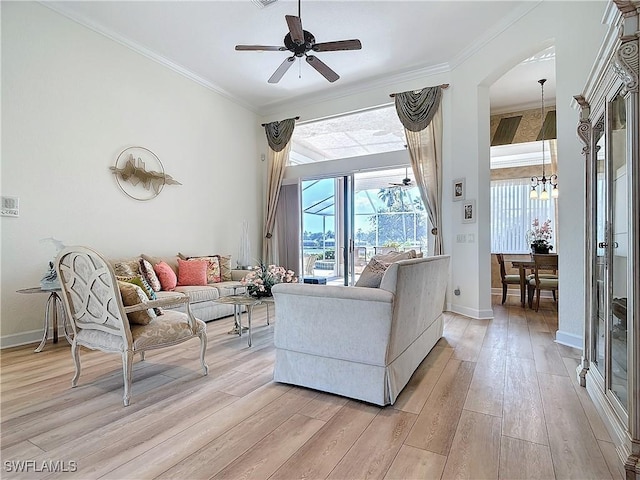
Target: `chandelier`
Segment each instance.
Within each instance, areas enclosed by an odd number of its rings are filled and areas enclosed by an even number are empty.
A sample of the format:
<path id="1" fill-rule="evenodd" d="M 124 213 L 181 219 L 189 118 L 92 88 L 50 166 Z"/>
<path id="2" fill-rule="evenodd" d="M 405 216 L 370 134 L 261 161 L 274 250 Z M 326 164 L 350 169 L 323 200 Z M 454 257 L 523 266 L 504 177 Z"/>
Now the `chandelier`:
<path id="1" fill-rule="evenodd" d="M 532 199 L 549 200 L 549 190 L 551 191 L 551 195 L 553 198 L 557 198 L 559 193 L 556 174 L 552 174 L 548 177 L 546 177 L 545 170 L 545 152 L 544 123 L 545 119 L 544 114 L 544 84 L 547 79 L 541 79 L 537 81 L 541 86 L 541 117 L 542 159 L 542 177 L 535 176 L 531 177 L 531 185 L 530 198 Z M 538 195 L 538 187 L 541 186 L 542 190 Z"/>

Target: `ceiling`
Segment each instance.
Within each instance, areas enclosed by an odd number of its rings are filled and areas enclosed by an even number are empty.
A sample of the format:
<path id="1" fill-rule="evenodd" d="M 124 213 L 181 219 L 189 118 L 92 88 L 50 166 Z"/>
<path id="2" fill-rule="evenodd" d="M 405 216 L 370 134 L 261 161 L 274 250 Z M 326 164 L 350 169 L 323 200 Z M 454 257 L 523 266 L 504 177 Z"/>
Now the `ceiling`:
<path id="1" fill-rule="evenodd" d="M 316 53 L 318 57 L 340 75 L 338 82 L 330 83 L 305 62 L 298 61 L 276 85 L 266 81 L 287 56 L 288 52 L 271 51 L 267 52 L 235 51 L 235 44 L 283 45 L 283 37 L 288 32 L 285 15 L 298 15 L 298 3 L 290 0 L 279 0 L 262 8 L 251 0 L 227 1 L 48 1 L 43 4 L 172 68 L 259 114 L 310 98 L 321 100 L 376 86 L 391 85 L 432 73 L 446 72 L 462 62 L 493 37 L 538 3 L 521 1 L 468 1 L 302 0 L 301 16 L 304 29 L 309 31 L 321 42 L 358 38 L 362 43 L 362 50 Z M 538 78 L 550 78 L 544 90 L 549 101 L 555 97 L 555 61 L 530 61 L 520 65 L 496 82 L 491 90 L 492 109 L 505 110 L 514 105 L 532 105 L 539 100 Z"/>

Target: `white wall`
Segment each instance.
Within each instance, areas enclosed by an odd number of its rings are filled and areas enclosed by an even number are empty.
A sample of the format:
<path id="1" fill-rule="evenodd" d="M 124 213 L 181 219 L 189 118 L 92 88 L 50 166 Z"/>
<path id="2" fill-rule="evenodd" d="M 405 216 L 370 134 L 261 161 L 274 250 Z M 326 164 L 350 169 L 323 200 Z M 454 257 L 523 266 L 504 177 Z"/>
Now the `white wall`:
<path id="1" fill-rule="evenodd" d="M 20 218 L 1 218 L 1 304 L 0 331 L 3 346 L 39 339 L 46 296 L 21 295 L 16 290 L 37 285 L 56 249 L 40 240 L 51 236 L 68 245 L 80 244 L 94 247 L 109 257 L 135 256 L 143 252 L 158 255 L 227 253 L 237 259 L 243 219 L 249 221 L 253 257 L 258 258 L 261 236 L 263 175 L 259 147 L 263 134 L 255 114 L 135 52 L 36 3 L 2 2 L 2 142 L 1 177 L 2 194 L 20 197 Z M 153 150 L 163 162 L 165 170 L 183 185 L 165 187 L 158 197 L 148 202 L 134 201 L 120 191 L 109 168 L 123 148 L 136 144 Z"/>
<path id="2" fill-rule="evenodd" d="M 447 83 L 452 84 L 443 97 L 444 138 L 443 151 L 443 229 L 446 253 L 452 254 L 452 270 L 447 301 L 451 310 L 478 318 L 486 318 L 492 315 L 490 299 L 489 117 L 489 87 L 498 78 L 524 59 L 552 44 L 556 47 L 558 159 L 558 171 L 561 193 L 559 204 L 559 235 L 563 254 L 560 259 L 559 337 L 575 341 L 576 346 L 581 347 L 584 317 L 584 163 L 576 133 L 578 114 L 571 107 L 572 96 L 581 92 L 606 30 L 601 22 L 606 2 L 542 2 L 449 72 L 426 75 L 422 78 L 377 88 L 328 101 L 301 104 L 273 110 L 264 121 L 299 115 L 302 121 L 390 103 L 389 93 Z M 474 224 L 461 224 L 461 202 L 451 202 L 451 180 L 459 177 L 466 177 L 467 198 L 476 199 L 478 219 Z M 473 234 L 474 243 L 457 244 L 453 242 L 458 233 Z M 462 294 L 458 297 L 452 295 L 453 289 L 459 286 Z M 531 81 L 534 89 L 538 79 L 534 77 Z"/>

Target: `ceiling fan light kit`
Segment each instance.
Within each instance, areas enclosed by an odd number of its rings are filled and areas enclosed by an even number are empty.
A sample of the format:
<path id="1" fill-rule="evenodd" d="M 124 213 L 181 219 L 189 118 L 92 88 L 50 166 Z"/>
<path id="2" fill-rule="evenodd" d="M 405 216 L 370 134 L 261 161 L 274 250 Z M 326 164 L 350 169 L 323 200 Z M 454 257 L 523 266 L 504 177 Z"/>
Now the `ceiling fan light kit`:
<path id="1" fill-rule="evenodd" d="M 362 48 L 360 40 L 356 39 L 316 43 L 315 37 L 309 32 L 303 29 L 300 13 L 300 0 L 298 6 L 298 16 L 286 15 L 285 18 L 289 31 L 283 39 L 284 46 L 242 45 L 236 45 L 235 50 L 240 51 L 288 51 L 293 54 L 284 60 L 267 81 L 273 84 L 278 83 L 292 65 L 295 59 L 305 57 L 306 62 L 330 82 L 334 82 L 339 79 L 339 75 L 317 57 L 309 53 L 335 51 L 358 50 Z"/>

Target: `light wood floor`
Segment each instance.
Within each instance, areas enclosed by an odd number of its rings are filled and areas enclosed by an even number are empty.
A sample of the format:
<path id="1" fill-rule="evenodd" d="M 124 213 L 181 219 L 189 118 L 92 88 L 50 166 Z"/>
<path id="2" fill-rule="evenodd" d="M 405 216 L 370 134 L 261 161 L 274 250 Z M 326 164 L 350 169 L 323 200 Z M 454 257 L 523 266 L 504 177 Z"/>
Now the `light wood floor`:
<path id="1" fill-rule="evenodd" d="M 255 310 L 254 347 L 247 348 L 246 339 L 227 334 L 232 322 L 231 318 L 208 323 L 210 376 L 200 376 L 197 340 L 158 352 L 148 352 L 145 362 L 135 361 L 131 407 L 123 407 L 120 356 L 82 350 L 83 369 L 78 388 L 70 389 L 73 366 L 67 343 L 48 344 L 41 354 L 32 353 L 35 345 L 1 351 L 1 430 L 2 478 L 143 479 L 257 478 L 266 479 L 356 479 L 521 478 L 596 479 L 623 478 L 615 449 L 586 392 L 574 379 L 580 352 L 552 342 L 557 329 L 556 306 L 550 299 L 542 299 L 540 312 L 520 308 L 517 297 L 509 297 L 504 307 L 494 298 L 495 319 L 486 322 L 446 313 L 445 335 L 421 365 L 393 407 L 381 408 L 336 396 L 272 382 L 274 324 L 266 327 L 264 308 Z M 19 461 L 30 470 L 26 473 L 9 472 Z M 51 473 L 60 468 L 77 472 Z"/>

